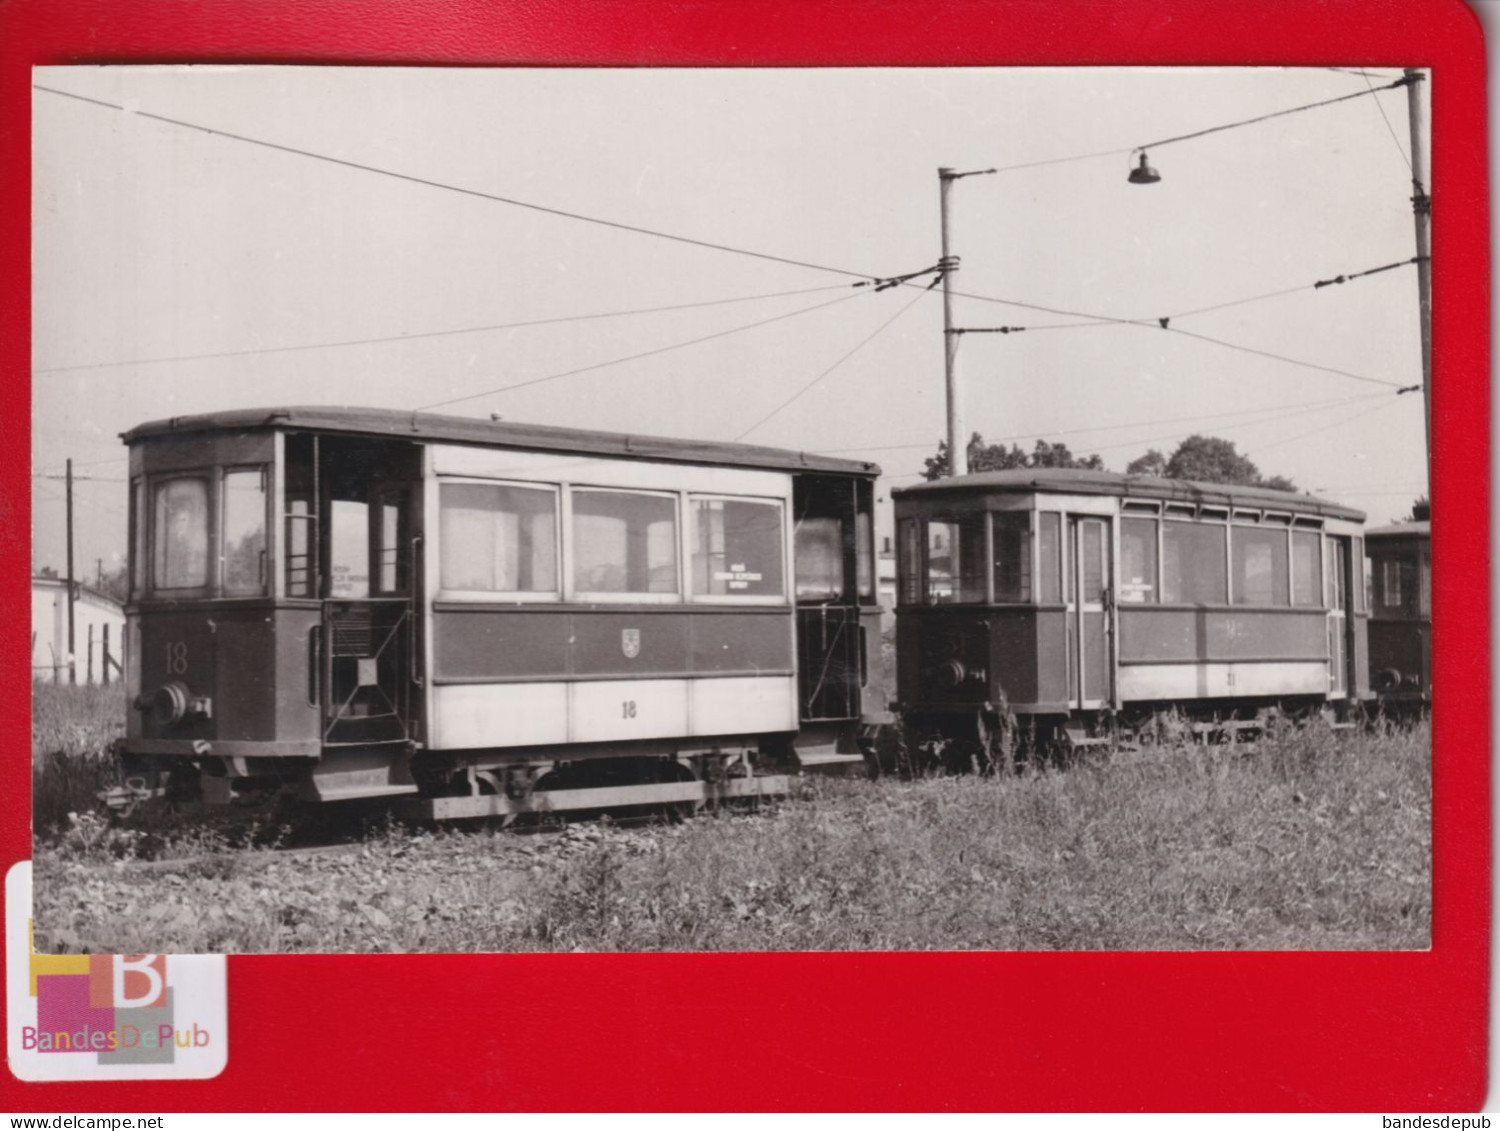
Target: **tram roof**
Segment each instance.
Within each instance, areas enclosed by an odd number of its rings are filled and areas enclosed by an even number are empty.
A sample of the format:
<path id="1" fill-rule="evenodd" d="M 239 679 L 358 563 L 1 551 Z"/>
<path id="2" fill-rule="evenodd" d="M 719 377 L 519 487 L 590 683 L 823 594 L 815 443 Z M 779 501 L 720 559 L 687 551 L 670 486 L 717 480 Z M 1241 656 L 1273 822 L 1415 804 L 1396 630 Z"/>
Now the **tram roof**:
<path id="1" fill-rule="evenodd" d="M 590 454 L 687 463 L 874 476 L 881 472 L 873 462 L 840 459 L 811 453 L 736 443 L 678 439 L 646 435 L 586 430 L 390 409 L 316 406 L 247 409 L 169 418 L 141 424 L 121 435 L 126 444 L 167 436 L 267 429 L 339 433 L 554 452 Z"/>
<path id="2" fill-rule="evenodd" d="M 1365 533 L 1366 538 L 1430 538 L 1430 520 L 1397 523 L 1369 529 Z"/>
<path id="3" fill-rule="evenodd" d="M 1014 492 L 1033 492 L 1145 498 L 1246 508 L 1271 509 L 1361 521 L 1365 518 L 1364 512 L 1308 494 L 1256 487 L 1069 468 L 1029 468 L 977 473 L 894 489 L 893 498 L 914 500 L 959 495 Z"/>

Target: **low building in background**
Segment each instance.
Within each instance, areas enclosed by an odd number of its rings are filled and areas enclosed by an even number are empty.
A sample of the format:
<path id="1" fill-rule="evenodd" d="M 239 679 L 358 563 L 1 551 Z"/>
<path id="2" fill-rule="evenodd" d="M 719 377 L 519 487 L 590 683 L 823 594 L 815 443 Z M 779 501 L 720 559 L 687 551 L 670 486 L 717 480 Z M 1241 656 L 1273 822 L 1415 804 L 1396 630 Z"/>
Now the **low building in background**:
<path id="1" fill-rule="evenodd" d="M 77 683 L 113 683 L 123 678 L 125 616 L 120 602 L 94 590 L 75 583 L 74 618 L 74 639 L 75 677 Z M 68 647 L 68 593 L 66 580 L 47 577 L 32 577 L 32 667 L 34 679 L 49 682 L 68 682 L 70 678 Z"/>

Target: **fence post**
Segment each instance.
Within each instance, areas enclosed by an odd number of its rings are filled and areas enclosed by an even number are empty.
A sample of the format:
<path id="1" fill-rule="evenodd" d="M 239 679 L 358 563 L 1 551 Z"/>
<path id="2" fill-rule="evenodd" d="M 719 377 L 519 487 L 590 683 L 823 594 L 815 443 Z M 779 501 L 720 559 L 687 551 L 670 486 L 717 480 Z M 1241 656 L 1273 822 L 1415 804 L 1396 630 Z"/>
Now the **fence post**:
<path id="1" fill-rule="evenodd" d="M 109 669 L 111 661 L 110 650 L 110 624 L 106 621 L 101 628 L 103 636 L 102 647 L 103 656 L 101 666 L 101 673 L 102 683 L 107 686 L 110 682 L 110 673 Z"/>
<path id="2" fill-rule="evenodd" d="M 93 672 L 92 668 L 94 647 L 94 625 L 91 621 L 87 627 L 87 647 L 86 670 L 86 684 L 91 685 L 93 682 Z"/>

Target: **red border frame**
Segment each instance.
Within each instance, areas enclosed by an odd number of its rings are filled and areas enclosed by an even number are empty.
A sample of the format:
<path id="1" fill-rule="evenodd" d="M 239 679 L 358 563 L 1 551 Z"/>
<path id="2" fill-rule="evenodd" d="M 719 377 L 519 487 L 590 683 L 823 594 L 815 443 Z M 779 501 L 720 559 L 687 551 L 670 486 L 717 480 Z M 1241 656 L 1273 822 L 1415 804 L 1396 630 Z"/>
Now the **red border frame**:
<path id="1" fill-rule="evenodd" d="M 1434 733 L 1435 909 L 1431 952 L 1372 954 L 954 954 L 606 956 L 236 957 L 229 961 L 231 1050 L 226 1073 L 210 1082 L 21 1085 L 0 1071 L 0 1109 L 67 1111 L 675 1108 L 1452 1110 L 1478 1108 L 1485 1096 L 1489 941 L 1488 366 L 1489 288 L 1484 47 L 1476 16 L 1458 0 L 870 0 L 631 1 L 627 0 L 325 0 L 13 0 L 0 11 L 0 414 L 29 420 L 29 66 L 49 63 L 195 61 L 602 65 L 1418 64 L 1432 67 L 1434 302 L 1435 563 L 1436 679 L 1444 694 Z M 29 855 L 29 791 L 20 778 L 29 699 L 21 618 L 9 618 L 0 655 L 0 722 L 12 737 L 0 800 L 0 867 Z M 15 426 L 1 434 L 10 457 L 0 471 L 0 607 L 23 608 L 30 560 L 26 433 Z"/>

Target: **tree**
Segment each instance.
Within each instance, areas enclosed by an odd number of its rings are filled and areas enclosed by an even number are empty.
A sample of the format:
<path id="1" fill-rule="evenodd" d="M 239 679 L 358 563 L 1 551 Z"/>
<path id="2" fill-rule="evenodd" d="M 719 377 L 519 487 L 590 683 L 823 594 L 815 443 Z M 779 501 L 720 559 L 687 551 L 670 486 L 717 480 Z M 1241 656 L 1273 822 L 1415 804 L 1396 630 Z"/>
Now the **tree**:
<path id="1" fill-rule="evenodd" d="M 1096 453 L 1085 457 L 1075 456 L 1065 444 L 1038 440 L 1030 454 L 1014 444 L 1007 448 L 1004 444 L 986 445 L 980 433 L 974 432 L 967 447 L 970 473 L 1021 468 L 1077 468 L 1093 470 L 1105 470 L 1102 460 Z M 947 441 L 940 441 L 936 455 L 925 458 L 923 476 L 927 481 L 943 478 L 951 474 Z"/>
<path id="2" fill-rule="evenodd" d="M 51 579 L 55 580 L 59 578 L 58 570 L 51 566 L 43 566 L 36 572 L 39 578 Z"/>
<path id="3" fill-rule="evenodd" d="M 1420 496 L 1413 502 L 1409 515 L 1401 521 L 1430 521 L 1430 502 L 1428 496 L 1424 495 Z"/>
<path id="4" fill-rule="evenodd" d="M 1167 458 L 1158 449 L 1151 449 L 1142 456 L 1130 462 L 1126 468 L 1127 474 L 1161 477 L 1166 475 Z"/>
<path id="5" fill-rule="evenodd" d="M 1165 458 L 1154 448 L 1126 466 L 1128 473 L 1207 482 L 1256 486 L 1285 491 L 1297 490 L 1293 481 L 1283 476 L 1263 477 L 1254 462 L 1238 452 L 1233 442 L 1219 438 L 1200 435 L 1193 435 L 1183 440 L 1169 458 Z"/>

